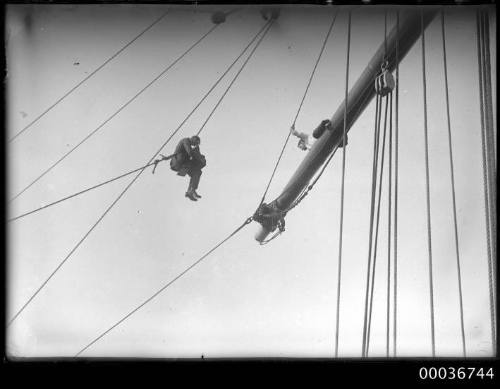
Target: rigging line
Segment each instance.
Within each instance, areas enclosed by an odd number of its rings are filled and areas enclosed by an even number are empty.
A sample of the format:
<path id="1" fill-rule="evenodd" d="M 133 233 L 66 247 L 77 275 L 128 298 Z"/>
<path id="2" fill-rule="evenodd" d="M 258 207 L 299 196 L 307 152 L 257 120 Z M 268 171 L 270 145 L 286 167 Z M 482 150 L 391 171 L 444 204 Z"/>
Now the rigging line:
<path id="1" fill-rule="evenodd" d="M 333 17 L 330 25 L 326 35 L 323 42 L 321 49 L 310 76 L 305 90 L 300 103 L 292 124 L 295 124 L 300 113 L 304 102 L 310 87 L 313 79 L 321 58 L 324 52 L 325 48 L 330 36 L 336 20 L 339 11 L 336 11 Z"/>
<path id="2" fill-rule="evenodd" d="M 384 166 L 385 154 L 386 132 L 387 126 L 387 116 L 389 99 L 386 95 L 385 101 L 384 126 L 382 144 L 382 149 L 380 161 L 381 166 L 380 168 L 380 172 L 378 189 L 377 212 L 375 228 L 375 232 L 374 247 L 373 252 L 372 273 L 369 307 L 368 323 L 367 328 L 366 357 L 368 356 L 370 339 L 371 328 L 371 324 L 373 305 L 373 299 L 375 280 L 376 266 L 378 243 L 378 238 L 380 214 L 380 208 L 382 195 L 383 179 Z"/>
<path id="3" fill-rule="evenodd" d="M 317 58 L 306 87 L 297 111 L 294 118 L 292 127 L 294 127 L 302 107 L 311 84 L 316 71 L 318 65 L 323 53 L 337 17 L 338 11 L 334 14 L 333 18 L 323 42 L 320 52 Z M 264 201 L 266 196 L 277 169 L 285 150 L 291 135 L 291 131 L 289 131 L 272 173 L 265 190 L 262 196 L 259 207 Z"/>
<path id="4" fill-rule="evenodd" d="M 30 211 L 9 219 L 6 221 L 11 222 L 29 215 L 40 211 L 62 202 L 78 196 L 92 190 L 100 187 L 109 183 L 111 183 L 122 178 L 153 165 L 154 165 L 164 160 L 159 160 L 140 167 L 136 169 L 132 170 L 110 179 L 70 195 L 50 203 L 46 205 Z"/>
<path id="5" fill-rule="evenodd" d="M 8 323 L 7 327 L 11 325 L 14 321 L 39 293 L 57 272 L 89 235 L 107 214 L 135 182 L 145 170 L 145 168 L 138 172 L 138 173 L 106 210 L 104 213 L 81 239 L 58 265 L 55 269 L 14 316 Z M 155 156 L 159 154 L 162 150 L 193 114 L 215 88 L 223 78 L 230 70 L 238 60 L 246 51 L 266 26 L 270 22 L 267 22 L 259 31 L 228 68 L 218 79 L 206 93 L 181 123 L 170 135 L 167 139 L 153 155 L 147 164 L 151 163 Z"/>
<path id="6" fill-rule="evenodd" d="M 204 122 L 198 131 L 196 135 L 200 135 L 200 134 L 219 106 L 231 88 L 234 83 L 249 61 L 269 31 L 273 24 L 275 19 L 271 19 L 266 29 L 242 65 L 233 78 L 229 85 L 224 92 Z"/>
<path id="7" fill-rule="evenodd" d="M 388 232 L 387 236 L 388 240 L 388 253 L 387 276 L 387 303 L 386 326 L 386 357 L 389 357 L 390 335 L 390 299 L 391 265 L 391 226 L 392 218 L 391 220 L 392 194 L 392 139 L 393 135 L 392 126 L 393 111 L 392 106 L 392 93 L 389 95 L 390 99 L 389 130 L 389 150 L 388 173 Z"/>
<path id="8" fill-rule="evenodd" d="M 304 188 L 300 195 L 299 194 L 298 199 L 285 211 L 287 212 L 292 209 L 302 201 L 302 200 L 314 186 L 322 175 L 326 169 L 331 160 L 335 154 L 338 148 L 337 144 L 330 154 L 327 160 L 323 165 L 321 170 L 319 174 L 316 175 L 311 184 Z M 359 107 L 354 117 L 357 117 L 359 113 L 360 109 Z M 367 100 L 368 96 L 362 101 L 364 102 Z"/>
<path id="9" fill-rule="evenodd" d="M 371 267 L 372 237 L 373 239 L 373 224 L 376 188 L 376 179 L 378 155 L 378 144 L 380 128 L 381 104 L 381 97 L 377 93 L 376 98 L 375 118 L 374 133 L 374 145 L 372 169 L 372 181 L 370 209 L 369 234 L 368 254 L 367 273 L 366 281 L 365 300 L 362 343 L 362 357 L 365 357 L 366 345 L 367 315 L 368 305 L 369 287 Z"/>
<path id="10" fill-rule="evenodd" d="M 489 213 L 488 215 L 489 207 L 487 176 L 486 168 L 487 169 L 485 137 L 484 108 L 483 80 L 481 36 L 481 23 L 479 11 L 477 9 L 476 18 L 476 24 L 477 28 L 476 32 L 477 42 L 478 66 L 479 78 L 479 86 L 481 129 L 482 162 L 483 170 L 483 187 L 485 203 L 486 234 L 487 252 L 488 274 L 490 314 L 490 325 L 492 344 L 493 355 L 496 355 L 496 339 L 495 308 L 493 286 L 493 268 L 491 254 L 490 232 Z"/>
<path id="11" fill-rule="evenodd" d="M 340 307 L 341 278 L 342 260 L 343 227 L 344 207 L 345 169 L 346 155 L 346 150 L 347 146 L 345 141 L 346 137 L 348 96 L 349 78 L 350 53 L 351 35 L 351 11 L 349 11 L 348 16 L 347 52 L 346 57 L 345 89 L 344 121 L 342 142 L 343 146 L 342 168 L 341 189 L 340 218 L 338 263 L 337 276 L 337 291 L 336 314 L 335 346 L 335 357 L 338 358 L 339 321 Z"/>
<path id="12" fill-rule="evenodd" d="M 491 147 L 491 160 L 492 170 L 494 173 L 494 177 L 496 177 L 496 144 L 495 139 L 493 118 L 492 114 L 493 110 L 492 106 L 491 75 L 490 50 L 489 29 L 489 17 L 488 10 L 484 9 L 482 13 L 483 17 L 483 26 L 484 66 L 485 86 L 486 116 L 488 120 L 487 133 L 489 136 L 489 144 Z M 496 198 L 493 204 L 496 205 Z"/>
<path id="13" fill-rule="evenodd" d="M 61 97 L 50 106 L 46 109 L 20 131 L 8 140 L 8 143 L 10 143 L 37 122 L 57 105 L 88 80 L 131 45 L 143 35 L 163 19 L 170 11 L 169 9 L 164 13 L 151 24 L 143 30 L 114 54 L 110 57 L 102 64 L 68 91 Z"/>
<path id="14" fill-rule="evenodd" d="M 489 42 L 489 22 L 487 10 L 482 10 L 482 27 L 483 37 L 482 41 L 483 47 L 483 83 L 484 101 L 486 141 L 486 150 L 488 171 L 489 195 L 489 213 L 491 228 L 490 228 L 492 239 L 491 244 L 493 263 L 493 270 L 495 270 L 496 250 L 496 238 L 497 234 L 496 221 L 496 163 L 495 159 L 492 109 L 491 90 L 491 80 L 490 76 L 491 70 L 490 65 Z M 494 277 L 493 290 L 496 291 L 496 281 Z M 494 300 L 496 303 L 496 294 L 494 293 Z M 492 273 L 496 276 L 496 270 Z"/>
<path id="15" fill-rule="evenodd" d="M 286 210 L 282 211 L 282 212 L 286 213 L 297 206 L 313 188 L 324 172 L 335 154 L 335 153 L 338 148 L 338 144 L 332 151 L 329 156 L 325 163 L 323 165 L 320 172 L 319 172 L 313 180 L 311 184 L 304 188 L 298 197 Z"/>
<path id="16" fill-rule="evenodd" d="M 95 129 L 88 134 L 78 143 L 44 171 L 34 180 L 8 201 L 9 203 L 13 201 L 48 173 L 91 137 L 95 134 L 130 104 L 159 79 L 169 70 L 190 52 L 194 48 L 221 24 L 216 24 L 207 32 L 193 44 L 181 55 L 166 68 L 160 72 L 157 76 L 110 116 Z"/>
<path id="17" fill-rule="evenodd" d="M 421 12 L 421 26 L 422 48 L 422 69 L 423 91 L 424 119 L 425 162 L 426 180 L 427 227 L 428 243 L 429 271 L 430 304 L 431 326 L 432 357 L 435 357 L 435 341 L 434 318 L 433 272 L 432 265 L 432 247 L 430 198 L 430 188 L 429 165 L 428 135 L 427 120 L 427 108 L 426 85 L 425 51 L 425 32 L 423 18 L 423 12 Z"/>
<path id="18" fill-rule="evenodd" d="M 394 236 L 393 240 L 394 242 L 394 276 L 393 309 L 393 356 L 396 357 L 397 351 L 397 274 L 397 250 L 398 204 L 398 167 L 399 157 L 398 153 L 399 149 L 398 113 L 399 109 L 399 44 L 398 46 L 399 39 L 399 9 L 396 13 L 396 35 L 398 39 L 396 39 L 396 86 L 395 109 L 395 159 L 394 163 L 395 167 L 394 178 Z"/>
<path id="19" fill-rule="evenodd" d="M 220 242 L 202 256 L 174 278 L 163 286 L 152 295 L 145 300 L 139 305 L 114 324 L 94 339 L 78 352 L 74 357 L 77 357 L 94 344 L 119 325 L 151 301 L 176 281 L 201 262 L 213 252 L 236 234 L 252 221 L 252 219 L 250 216 L 246 221 Z"/>
<path id="20" fill-rule="evenodd" d="M 463 299 L 461 273 L 461 268 L 459 251 L 458 228 L 456 206 L 455 181 L 454 176 L 454 168 L 453 153 L 451 128 L 450 107 L 449 97 L 448 78 L 447 63 L 446 46 L 444 9 L 441 9 L 441 25 L 443 53 L 444 76 L 445 86 L 446 108 L 448 136 L 448 141 L 450 168 L 452 203 L 452 207 L 454 224 L 455 246 L 457 265 L 457 271 L 459 295 L 460 321 L 461 325 L 462 347 L 463 356 L 466 357 L 466 348 L 464 322 Z"/>

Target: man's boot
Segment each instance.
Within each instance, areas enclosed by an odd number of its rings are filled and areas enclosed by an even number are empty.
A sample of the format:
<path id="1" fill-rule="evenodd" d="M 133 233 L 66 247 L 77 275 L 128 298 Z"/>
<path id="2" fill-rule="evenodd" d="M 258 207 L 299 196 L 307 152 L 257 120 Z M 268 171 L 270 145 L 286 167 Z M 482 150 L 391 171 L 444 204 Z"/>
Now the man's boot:
<path id="1" fill-rule="evenodd" d="M 187 197 L 191 200 L 193 201 L 197 201 L 197 199 L 195 195 L 194 190 L 192 187 L 192 185 L 191 180 L 187 191 L 185 194 L 185 197 Z"/>

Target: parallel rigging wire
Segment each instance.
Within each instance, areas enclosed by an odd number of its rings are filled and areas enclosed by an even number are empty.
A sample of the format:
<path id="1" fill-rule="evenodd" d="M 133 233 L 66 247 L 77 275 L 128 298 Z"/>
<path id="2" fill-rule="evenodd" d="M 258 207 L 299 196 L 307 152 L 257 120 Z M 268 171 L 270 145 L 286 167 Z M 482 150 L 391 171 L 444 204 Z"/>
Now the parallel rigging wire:
<path id="1" fill-rule="evenodd" d="M 487 168 L 488 170 L 487 150 L 485 130 L 484 81 L 483 65 L 484 56 L 482 50 L 482 31 L 480 11 L 478 9 L 476 16 L 477 33 L 476 31 L 477 41 L 478 65 L 479 79 L 481 130 L 482 159 L 483 171 L 483 184 L 485 204 L 486 233 L 488 272 L 489 299 L 490 311 L 490 324 L 493 354 L 496 355 L 496 319 L 493 274 L 493 264 L 496 258 L 492 258 L 490 220 L 491 212 L 489 194 L 488 177 Z"/>
<path id="2" fill-rule="evenodd" d="M 488 179 L 489 189 L 488 191 L 490 200 L 489 202 L 490 208 L 489 213 L 491 228 L 491 235 L 493 238 L 491 244 L 493 263 L 493 274 L 497 274 L 495 269 L 497 248 L 496 239 L 497 234 L 496 211 L 496 204 L 497 200 L 496 193 L 496 163 L 493 120 L 493 115 L 491 89 L 491 75 L 489 39 L 489 17 L 487 9 L 481 11 L 483 57 L 483 81 L 484 102 L 486 141 L 486 151 L 488 167 Z M 496 290 L 496 283 L 493 283 L 493 290 Z"/>
<path id="3" fill-rule="evenodd" d="M 367 325 L 368 305 L 369 291 L 372 250 L 373 228 L 375 200 L 377 173 L 377 167 L 379 147 L 380 120 L 382 107 L 381 98 L 377 93 L 376 98 L 375 116 L 374 133 L 374 147 L 372 169 L 372 180 L 371 191 L 370 210 L 369 233 L 368 255 L 367 270 L 365 294 L 364 315 L 363 333 L 362 342 L 362 357 L 366 357 L 366 341 Z"/>
<path id="4" fill-rule="evenodd" d="M 385 150 L 387 122 L 387 115 L 389 103 L 389 99 L 386 95 L 385 100 L 384 126 L 382 142 L 382 147 L 380 163 L 380 172 L 378 189 L 377 212 L 375 227 L 375 235 L 373 253 L 373 258 L 371 276 L 370 296 L 369 305 L 369 310 L 366 337 L 366 347 L 365 356 L 368 356 L 370 340 L 371 324 L 373 305 L 373 298 L 375 285 L 376 263 L 377 258 L 378 238 L 380 214 L 380 210 L 382 194 L 383 174 L 384 170 Z"/>
<path id="5" fill-rule="evenodd" d="M 425 65 L 425 33 L 423 13 L 421 11 L 421 24 L 422 58 L 423 101 L 424 109 L 424 130 L 425 152 L 426 189 L 427 219 L 428 250 L 429 264 L 429 277 L 430 299 L 431 331 L 432 355 L 434 358 L 435 354 L 435 340 L 434 317 L 434 299 L 433 280 L 432 257 L 432 245 L 430 199 L 430 188 L 429 165 L 428 135 L 427 122 L 426 70 Z"/>
<path id="6" fill-rule="evenodd" d="M 351 38 L 351 11 L 349 11 L 348 16 L 347 50 L 346 57 L 345 88 L 344 122 L 343 129 L 342 145 L 343 145 L 341 188 L 340 215 L 339 245 L 337 277 L 337 293 L 336 312 L 335 347 L 335 357 L 338 357 L 339 320 L 340 308 L 341 277 L 342 263 L 343 224 L 344 208 L 344 195 L 345 173 L 346 150 L 347 148 L 346 140 L 347 128 L 347 111 L 348 101 L 349 79 L 350 52 Z"/>
<path id="7" fill-rule="evenodd" d="M 392 136 L 393 138 L 392 123 L 393 114 L 392 109 L 392 92 L 390 95 L 390 112 L 389 116 L 390 120 L 389 125 L 389 136 L 388 140 L 389 144 L 388 181 L 388 232 L 387 236 L 388 242 L 388 249 L 387 256 L 388 254 L 387 273 L 387 290 L 386 335 L 386 357 L 389 357 L 390 335 L 390 296 L 391 274 L 391 227 L 392 217 L 391 213 L 392 207 Z"/>
<path id="8" fill-rule="evenodd" d="M 390 327 L 390 293 L 391 271 L 391 227 L 392 193 L 392 139 L 393 135 L 392 128 L 393 115 L 392 92 L 390 94 L 390 112 L 389 116 L 390 120 L 389 127 L 389 145 L 388 178 L 388 232 L 387 236 L 388 240 L 388 248 L 387 255 L 388 253 L 387 272 L 387 290 L 386 323 L 386 357 L 389 357 L 389 347 L 390 339 L 389 341 Z M 385 31 L 384 40 L 386 46 L 387 44 L 387 10 L 386 8 L 384 21 L 385 23 Z M 385 47 L 385 51 L 387 51 L 387 47 Z"/>
<path id="9" fill-rule="evenodd" d="M 374 155 L 372 177 L 372 191 L 370 215 L 369 247 L 366 286 L 363 334 L 363 343 L 362 356 L 367 358 L 369 350 L 369 345 L 373 297 L 375 276 L 379 220 L 384 158 L 385 152 L 385 144 L 387 121 L 387 116 L 388 100 L 386 96 L 385 102 L 384 127 L 382 148 L 380 177 L 378 184 L 379 189 L 377 211 L 375 237 L 373 245 L 373 228 L 376 197 L 377 182 L 378 162 L 380 135 L 380 131 L 382 104 L 383 98 L 377 94 L 376 98 L 379 110 L 376 107 L 375 125 Z M 382 66 L 385 66 L 387 59 L 387 12 L 385 9 L 384 14 L 384 54 Z M 373 252 L 373 263 L 372 260 L 372 250 Z"/>
<path id="10" fill-rule="evenodd" d="M 9 322 L 6 327 L 10 326 L 45 286 L 56 273 L 83 242 L 106 215 L 129 189 L 145 170 L 145 166 L 123 190 L 97 221 L 59 264 L 51 274 L 17 312 Z M 153 155 L 147 163 L 146 166 L 158 155 L 172 138 L 181 128 L 215 88 L 224 77 L 248 49 L 261 33 L 271 22 L 266 22 L 249 43 L 227 69 L 218 79 L 206 93 L 176 129 Z"/>
<path id="11" fill-rule="evenodd" d="M 68 91 L 40 114 L 22 129 L 8 140 L 9 144 L 11 142 L 23 133 L 29 128 L 37 122 L 57 105 L 61 102 L 84 83 L 93 76 L 115 58 L 131 45 L 143 35 L 163 19 L 170 11 L 170 9 L 165 12 L 151 24 L 143 30 L 136 36 L 110 57 L 102 64 Z"/>
<path id="12" fill-rule="evenodd" d="M 445 21 L 444 10 L 441 10 L 441 25 L 443 53 L 444 78 L 445 84 L 446 108 L 448 135 L 448 141 L 450 165 L 450 171 L 452 194 L 452 205 L 454 225 L 455 246 L 457 265 L 457 272 L 459 295 L 460 321 L 461 325 L 462 347 L 462 351 L 464 358 L 466 355 L 466 347 L 465 338 L 464 319 L 463 304 L 462 289 L 461 270 L 459 250 L 458 230 L 457 221 L 456 203 L 455 186 L 454 171 L 453 152 L 451 127 L 450 110 L 449 95 L 448 80 L 447 61 L 446 48 L 445 25 Z"/>
<path id="13" fill-rule="evenodd" d="M 144 306 L 151 301 L 185 274 L 201 262 L 207 257 L 214 251 L 235 235 L 253 220 L 249 217 L 244 223 L 237 228 L 224 239 L 203 255 L 202 256 L 174 278 L 159 289 L 152 295 L 145 300 L 131 311 L 94 339 L 79 351 L 74 357 L 77 357 L 103 337 L 139 310 Z"/>
<path id="14" fill-rule="evenodd" d="M 394 278 L 393 307 L 393 356 L 396 357 L 397 353 L 397 287 L 398 275 L 397 271 L 398 259 L 397 253 L 398 221 L 398 190 L 399 144 L 399 118 L 398 114 L 399 110 L 399 33 L 399 11 L 396 12 L 396 51 L 395 55 L 396 59 L 396 79 L 395 112 L 395 149 L 394 196 L 394 240 L 393 238 L 394 246 L 394 273 L 393 280 Z"/>
<path id="15" fill-rule="evenodd" d="M 74 151 L 102 128 L 110 121 L 122 111 L 160 78 L 169 70 L 183 58 L 217 28 L 220 24 L 213 25 L 213 27 L 194 43 L 181 55 L 163 70 L 144 87 L 96 128 L 88 134 L 78 143 L 55 162 L 46 169 L 29 184 L 25 187 L 12 198 L 9 201 L 9 203 L 13 201 L 53 169 Z"/>
<path id="16" fill-rule="evenodd" d="M 196 134 L 199 136 L 204 128 L 215 112 L 241 73 L 249 61 L 253 56 L 254 53 L 260 45 L 260 44 L 267 34 L 268 31 L 272 26 L 274 19 L 271 19 L 269 24 L 268 24 L 267 28 L 259 39 L 259 40 L 250 53 L 231 81 L 226 89 L 219 99 L 218 101 Z"/>

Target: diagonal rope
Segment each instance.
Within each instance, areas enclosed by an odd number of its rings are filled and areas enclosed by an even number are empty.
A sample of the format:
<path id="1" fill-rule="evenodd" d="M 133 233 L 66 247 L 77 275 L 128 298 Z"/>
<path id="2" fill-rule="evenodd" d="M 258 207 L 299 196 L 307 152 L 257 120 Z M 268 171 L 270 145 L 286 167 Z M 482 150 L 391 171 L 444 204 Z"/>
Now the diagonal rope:
<path id="1" fill-rule="evenodd" d="M 320 60 L 322 56 L 327 43 L 334 25 L 338 12 L 336 12 L 333 17 L 333 18 L 323 42 L 320 52 L 317 58 L 306 87 L 297 111 L 294 118 L 292 126 L 294 127 L 297 119 L 301 110 L 314 76 Z M 260 204 L 264 202 L 266 196 L 277 169 L 285 150 L 291 135 L 291 132 L 289 131 L 272 173 L 261 199 Z"/>
<path id="2" fill-rule="evenodd" d="M 88 134 L 78 143 L 55 162 L 47 168 L 29 184 L 25 187 L 12 198 L 9 201 L 9 203 L 13 201 L 47 174 L 72 153 L 95 134 L 129 105 L 158 80 L 169 70 L 183 58 L 193 49 L 199 44 L 221 24 L 218 24 L 213 26 L 213 27 L 194 43 L 181 55 L 155 77 L 144 87 L 96 128 Z"/>
<path id="3" fill-rule="evenodd" d="M 145 300 L 139 305 L 131 311 L 94 339 L 78 352 L 75 356 L 77 357 L 90 347 L 123 322 L 155 298 L 175 282 L 201 262 L 206 258 L 213 252 L 236 234 L 252 221 L 252 218 L 248 218 L 244 223 L 237 228 L 224 239 L 203 255 L 202 256 L 174 278 L 159 289 L 152 295 Z"/>
<path id="4" fill-rule="evenodd" d="M 273 24 L 275 19 L 271 19 L 269 24 L 268 24 L 267 28 L 261 36 L 256 44 L 232 80 L 206 119 L 198 131 L 196 135 L 200 135 L 200 134 L 219 106 L 231 88 L 234 83 L 249 61 L 253 56 L 253 55 L 269 31 Z"/>
<path id="5" fill-rule="evenodd" d="M 397 353 L 397 280 L 398 282 L 397 271 L 398 260 L 397 252 L 398 244 L 397 246 L 398 228 L 398 184 L 399 140 L 399 132 L 398 130 L 399 118 L 398 114 L 399 110 L 399 9 L 396 13 L 396 54 L 395 52 L 396 60 L 396 73 L 395 120 L 395 159 L 394 163 L 395 167 L 394 188 L 394 265 L 394 273 L 393 312 L 393 356 L 396 357 Z"/>
<path id="6" fill-rule="evenodd" d="M 435 340 L 434 317 L 434 302 L 433 279 L 432 259 L 431 222 L 430 199 L 430 188 L 429 165 L 428 135 L 427 120 L 427 108 L 426 85 L 425 49 L 425 32 L 423 18 L 423 12 L 421 12 L 421 27 L 422 49 L 422 69 L 423 91 L 424 119 L 425 159 L 426 182 L 427 226 L 429 267 L 429 278 L 430 300 L 431 332 L 432 354 L 433 358 L 435 355 Z"/>
<path id="7" fill-rule="evenodd" d="M 384 126 L 382 142 L 382 148 L 380 162 L 380 172 L 378 188 L 377 213 L 375 227 L 375 235 L 373 253 L 373 260 L 372 265 L 370 295 L 368 320 L 367 329 L 366 352 L 366 356 L 368 356 L 370 340 L 371 326 L 371 322 L 373 307 L 373 300 L 375 280 L 377 255 L 380 212 L 382 194 L 383 174 L 384 170 L 385 152 L 387 121 L 387 116 L 389 101 L 388 96 L 386 96 L 385 101 Z"/>
<path id="8" fill-rule="evenodd" d="M 348 12 L 348 23 L 347 46 L 346 61 L 345 84 L 345 94 L 344 117 L 342 144 L 343 144 L 342 170 L 341 187 L 340 220 L 339 243 L 337 279 L 337 291 L 336 314 L 335 347 L 335 357 L 338 358 L 339 321 L 340 307 L 341 278 L 342 260 L 343 227 L 344 207 L 344 195 L 345 173 L 346 151 L 347 147 L 346 143 L 347 123 L 348 90 L 349 86 L 349 73 L 350 55 L 351 33 L 351 11 Z"/>
<path id="9" fill-rule="evenodd" d="M 452 207 L 454 224 L 455 246 L 457 265 L 457 272 L 459 296 L 460 320 L 461 325 L 462 347 L 462 351 L 464 358 L 466 355 L 466 344 L 465 340 L 464 317 L 463 304 L 462 287 L 461 270 L 459 250 L 458 229 L 457 223 L 456 200 L 455 189 L 454 168 L 453 157 L 452 138 L 450 113 L 449 92 L 448 83 L 447 60 L 446 50 L 445 21 L 444 10 L 441 10 L 441 25 L 443 53 L 444 76 L 445 86 L 446 106 L 448 137 L 448 141 L 450 165 L 450 172 L 452 192 Z"/>
<path id="10" fill-rule="evenodd" d="M 485 204 L 486 234 L 488 273 L 489 301 L 490 309 L 490 324 L 492 344 L 493 355 L 496 355 L 496 330 L 495 309 L 493 285 L 493 265 L 491 245 L 491 236 L 489 216 L 489 194 L 487 168 L 486 148 L 485 129 L 485 115 L 483 83 L 484 83 L 483 66 L 482 68 L 483 57 L 481 41 L 482 35 L 480 12 L 478 9 L 476 16 L 477 33 L 476 31 L 477 40 L 478 64 L 479 78 L 479 92 L 480 102 L 481 132 L 482 159 L 483 173 L 483 184 Z"/>
<path id="11" fill-rule="evenodd" d="M 368 304 L 369 290 L 372 250 L 373 229 L 373 225 L 375 201 L 376 186 L 377 166 L 379 147 L 380 119 L 382 106 L 381 102 L 381 98 L 377 93 L 376 98 L 375 116 L 374 135 L 374 145 L 372 169 L 372 176 L 371 195 L 370 210 L 369 233 L 368 256 L 367 270 L 365 294 L 364 317 L 362 344 L 362 357 L 365 357 L 366 345 L 367 318 L 368 310 Z"/>
<path id="12" fill-rule="evenodd" d="M 11 325 L 16 319 L 26 308 L 70 257 L 114 206 L 135 182 L 145 170 L 145 168 L 138 172 L 138 173 L 111 204 L 97 221 L 72 249 L 49 276 L 27 301 L 8 323 L 7 327 Z M 147 163 L 146 165 L 152 162 L 156 155 L 158 155 L 173 137 L 194 113 L 197 109 L 215 88 L 251 45 L 257 38 L 269 22 L 267 22 L 257 33 L 246 47 L 242 51 L 239 55 L 205 94 L 187 116 L 153 155 Z"/>
<path id="13" fill-rule="evenodd" d="M 12 218 L 11 218 L 6 221 L 11 222 L 20 219 L 24 217 L 43 210 L 52 206 L 80 195 L 120 179 L 153 165 L 155 165 L 164 160 L 159 160 L 147 164 L 136 169 L 132 170 L 110 179 L 77 192 L 55 201 L 43 206 L 30 211 L 24 213 Z"/>
<path id="14" fill-rule="evenodd" d="M 170 9 L 157 18 L 154 22 L 148 26 L 130 41 L 126 44 L 109 58 L 102 64 L 83 79 L 52 104 L 21 130 L 8 140 L 9 144 L 10 143 L 19 136 L 36 123 L 56 106 L 88 80 L 131 45 L 153 27 L 163 19 L 170 11 Z"/>

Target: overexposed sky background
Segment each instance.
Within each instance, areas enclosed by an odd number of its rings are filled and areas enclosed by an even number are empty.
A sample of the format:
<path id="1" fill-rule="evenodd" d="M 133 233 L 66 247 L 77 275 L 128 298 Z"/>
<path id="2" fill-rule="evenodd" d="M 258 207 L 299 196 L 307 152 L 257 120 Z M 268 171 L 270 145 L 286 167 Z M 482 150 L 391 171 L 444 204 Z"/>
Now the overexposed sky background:
<path id="1" fill-rule="evenodd" d="M 233 231 L 255 210 L 289 129 L 333 15 L 335 7 L 287 6 L 202 132 L 201 148 L 207 159 L 199 190 L 203 198 L 195 204 L 184 197 L 188 179 L 174 175 L 167 163 L 160 164 L 153 175 L 146 171 L 6 332 L 8 353 L 15 356 L 72 356 Z M 287 232 L 264 247 L 253 240 L 258 224 L 251 224 L 157 297 L 82 354 L 86 356 L 221 357 L 330 357 L 334 352 L 335 318 L 342 153 L 338 152 L 311 194 L 287 216 Z M 210 11 L 236 7 L 143 5 L 65 5 L 8 5 L 6 21 L 8 139 L 169 8 L 166 17 L 32 127 L 8 145 L 9 199 L 106 119 L 212 27 Z M 180 62 L 69 157 L 9 205 L 10 218 L 145 164 L 264 24 L 258 8 L 248 6 L 233 14 Z M 475 8 L 466 6 L 446 8 L 447 49 L 467 351 L 470 356 L 491 356 L 491 350 L 476 43 Z M 426 215 L 421 48 L 419 40 L 400 64 L 400 151 L 398 265 L 398 356 L 431 356 Z M 440 17 L 426 29 L 426 54 L 436 340 L 436 356 L 461 356 L 459 307 L 450 184 Z M 8 318 L 12 317 L 104 212 L 133 176 L 8 224 Z M 344 230 L 339 349 L 340 357 L 359 357 L 361 351 L 368 242 L 374 108 L 373 100 L 349 132 L 345 189 Z M 296 125 L 299 130 L 309 132 L 324 118 L 329 118 L 343 100 L 347 35 L 347 8 L 339 7 L 340 12 Z M 384 8 L 364 5 L 352 13 L 350 84 L 354 83 L 384 38 Z M 385 356 L 387 257 L 387 193 L 384 187 L 370 349 L 372 356 Z M 180 138 L 195 134 L 237 71 L 237 65 L 163 150 L 170 155 Z M 289 143 L 267 199 L 275 199 L 305 155 L 294 141 Z M 490 12 L 493 95 L 496 105 L 496 19 Z M 396 7 L 389 7 L 389 30 L 394 26 Z"/>

